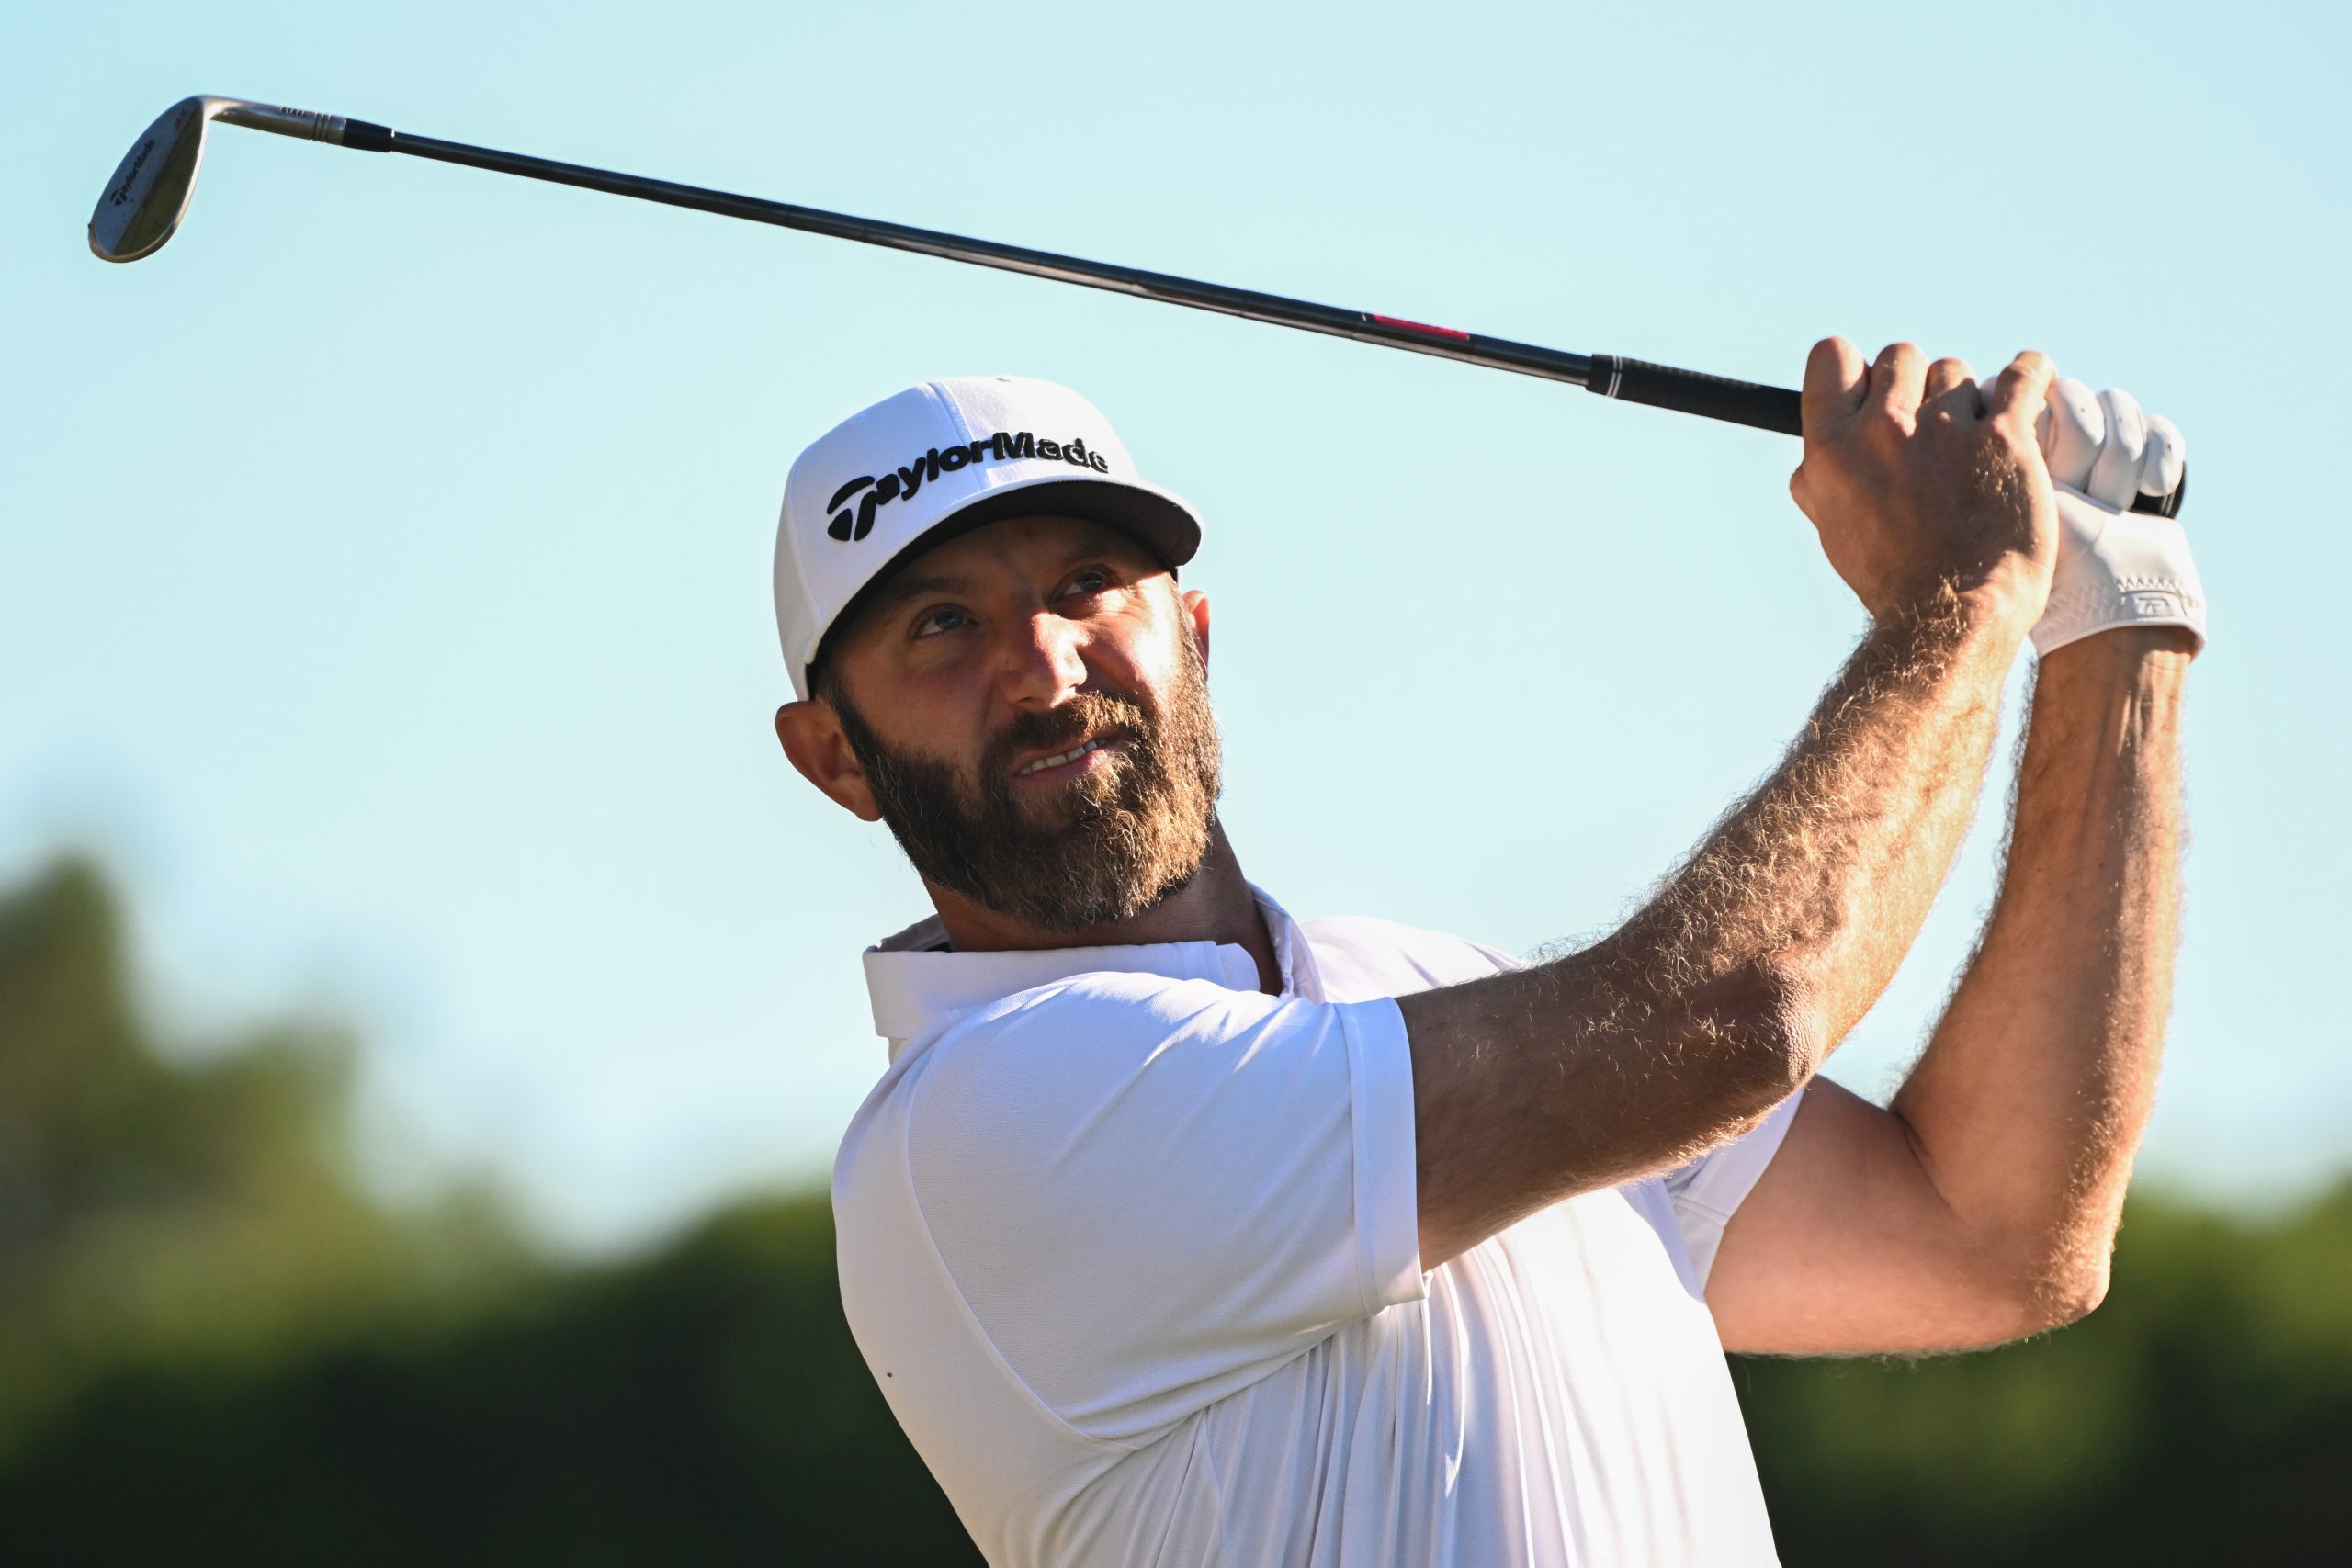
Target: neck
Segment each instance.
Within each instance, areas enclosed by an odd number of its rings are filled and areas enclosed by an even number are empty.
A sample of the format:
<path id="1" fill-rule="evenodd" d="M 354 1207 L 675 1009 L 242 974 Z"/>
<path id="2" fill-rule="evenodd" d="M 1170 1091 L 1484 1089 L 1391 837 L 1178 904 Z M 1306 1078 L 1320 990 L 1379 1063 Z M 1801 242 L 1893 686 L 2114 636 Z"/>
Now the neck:
<path id="1" fill-rule="evenodd" d="M 1212 825 L 1210 848 L 1200 868 L 1183 888 L 1150 910 L 1132 918 L 1065 931 L 1048 931 L 989 909 L 926 879 L 925 886 L 955 948 L 961 951 L 1008 951 L 1170 943 L 1203 941 L 1242 946 L 1256 963 L 1261 991 L 1280 993 L 1282 980 L 1272 937 L 1221 824 Z"/>

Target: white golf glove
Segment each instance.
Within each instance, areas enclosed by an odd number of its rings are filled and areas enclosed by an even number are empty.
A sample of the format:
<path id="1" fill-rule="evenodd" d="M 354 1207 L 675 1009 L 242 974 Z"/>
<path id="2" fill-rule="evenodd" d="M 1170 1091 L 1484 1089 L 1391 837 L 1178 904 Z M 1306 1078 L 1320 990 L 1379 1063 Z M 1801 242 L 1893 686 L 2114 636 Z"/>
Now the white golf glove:
<path id="1" fill-rule="evenodd" d="M 2206 601 L 2184 531 L 2177 520 L 2129 510 L 2136 495 L 2166 496 L 2180 483 L 2185 468 L 2185 439 L 2169 419 L 2144 414 L 2132 396 L 2115 388 L 2095 395 L 2083 382 L 2062 376 L 2052 385 L 2036 432 L 2056 491 L 2061 535 L 2052 591 L 2043 615 L 2029 634 L 2040 656 L 2098 632 L 2128 626 L 2172 626 L 2188 628 L 2200 650 L 2206 639 Z"/>

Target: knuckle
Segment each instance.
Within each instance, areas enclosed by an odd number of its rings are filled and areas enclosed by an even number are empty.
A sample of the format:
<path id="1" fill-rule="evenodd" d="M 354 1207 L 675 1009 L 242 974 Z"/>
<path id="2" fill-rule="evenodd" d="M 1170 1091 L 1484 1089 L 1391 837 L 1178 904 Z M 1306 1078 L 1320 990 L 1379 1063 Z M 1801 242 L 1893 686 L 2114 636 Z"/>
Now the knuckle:
<path id="1" fill-rule="evenodd" d="M 1843 338 L 1830 337 L 1818 341 L 1808 353 L 1804 374 L 1809 389 L 1816 385 L 1841 382 L 1847 378 L 1849 365 L 1858 357 L 1850 345 Z"/>

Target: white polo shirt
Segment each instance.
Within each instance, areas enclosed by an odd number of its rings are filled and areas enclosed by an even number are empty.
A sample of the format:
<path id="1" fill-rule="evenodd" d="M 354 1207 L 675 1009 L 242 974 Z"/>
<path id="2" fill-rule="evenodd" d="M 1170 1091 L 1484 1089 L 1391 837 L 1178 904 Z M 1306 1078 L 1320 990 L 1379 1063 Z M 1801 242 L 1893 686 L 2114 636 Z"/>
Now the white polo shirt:
<path id="1" fill-rule="evenodd" d="M 1418 1260 L 1411 1062 L 1396 996 L 1511 968 L 1509 956 L 1462 940 L 1360 918 L 1297 923 L 1259 894 L 1284 976 L 1280 998 L 1261 994 L 1244 949 L 1204 942 L 1013 953 L 950 953 L 933 919 L 865 954 L 876 1028 L 890 1041 L 890 1065 L 850 1125 L 833 1172 L 841 1284 L 850 1326 L 891 1407 L 989 1561 L 997 1565 L 1608 1565 L 1770 1563 L 1776 1561 L 1753 1461 L 1702 1287 L 1724 1224 L 1776 1151 L 1796 1102 L 1680 1171 L 1561 1202 L 1427 1273 Z"/>

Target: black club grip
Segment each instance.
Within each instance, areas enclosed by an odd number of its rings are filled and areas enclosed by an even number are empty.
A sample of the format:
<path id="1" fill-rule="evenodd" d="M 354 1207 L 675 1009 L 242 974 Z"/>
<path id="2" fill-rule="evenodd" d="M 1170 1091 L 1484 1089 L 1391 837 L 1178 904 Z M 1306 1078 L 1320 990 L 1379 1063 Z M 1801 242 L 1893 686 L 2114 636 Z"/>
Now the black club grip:
<path id="1" fill-rule="evenodd" d="M 1792 435 L 1802 434 L 1800 395 L 1793 390 L 1727 378 L 1615 355 L 1593 355 L 1587 390 L 1619 400 L 1677 411 Z"/>
<path id="2" fill-rule="evenodd" d="M 1742 381 L 1615 355 L 1592 355 L 1587 389 L 1600 395 L 1792 435 L 1802 435 L 1801 397 L 1795 390 Z M 2186 475 L 2168 496 L 2138 495 L 2131 510 L 2167 517 L 2176 516 L 2186 496 Z"/>

